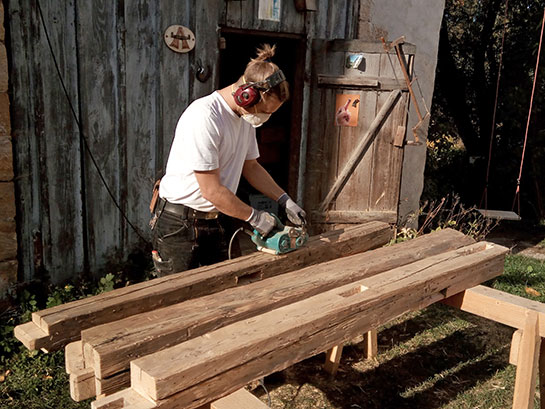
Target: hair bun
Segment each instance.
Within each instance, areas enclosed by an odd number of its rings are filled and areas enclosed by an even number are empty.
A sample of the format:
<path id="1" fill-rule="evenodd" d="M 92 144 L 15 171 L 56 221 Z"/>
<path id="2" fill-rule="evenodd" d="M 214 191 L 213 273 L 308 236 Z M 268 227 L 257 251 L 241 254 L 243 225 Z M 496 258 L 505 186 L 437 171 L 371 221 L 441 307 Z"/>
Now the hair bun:
<path id="1" fill-rule="evenodd" d="M 270 60 L 275 54 L 276 49 L 276 45 L 262 44 L 257 50 L 257 56 L 254 60 L 259 61 L 271 62 Z"/>

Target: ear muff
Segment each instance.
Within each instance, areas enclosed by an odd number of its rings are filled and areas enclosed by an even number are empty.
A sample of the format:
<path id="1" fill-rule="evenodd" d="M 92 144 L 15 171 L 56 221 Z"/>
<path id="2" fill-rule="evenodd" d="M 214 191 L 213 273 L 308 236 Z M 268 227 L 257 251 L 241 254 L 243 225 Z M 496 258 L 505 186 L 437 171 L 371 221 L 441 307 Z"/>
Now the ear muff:
<path id="1" fill-rule="evenodd" d="M 260 91 L 266 92 L 277 85 L 286 80 L 284 73 L 279 69 L 263 81 L 243 84 L 233 94 L 235 103 L 243 108 L 248 108 L 258 103 L 261 98 Z"/>
<path id="2" fill-rule="evenodd" d="M 259 90 L 252 84 L 244 84 L 237 89 L 233 95 L 236 104 L 243 108 L 248 108 L 256 104 L 260 101 L 261 97 Z"/>

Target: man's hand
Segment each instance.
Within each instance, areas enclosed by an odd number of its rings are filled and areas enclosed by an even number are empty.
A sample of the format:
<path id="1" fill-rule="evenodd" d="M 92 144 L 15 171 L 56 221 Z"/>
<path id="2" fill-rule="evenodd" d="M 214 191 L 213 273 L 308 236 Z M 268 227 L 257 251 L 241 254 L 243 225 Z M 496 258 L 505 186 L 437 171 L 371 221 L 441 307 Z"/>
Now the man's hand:
<path id="1" fill-rule="evenodd" d="M 247 221 L 256 230 L 264 237 L 268 235 L 276 225 L 276 219 L 269 213 L 262 211 L 257 210 L 252 208 L 252 213 L 250 217 Z"/>
<path id="2" fill-rule="evenodd" d="M 294 224 L 298 226 L 302 225 L 305 221 L 306 216 L 306 212 L 285 193 L 280 196 L 278 200 L 279 205 L 285 207 L 286 213 L 289 220 Z"/>

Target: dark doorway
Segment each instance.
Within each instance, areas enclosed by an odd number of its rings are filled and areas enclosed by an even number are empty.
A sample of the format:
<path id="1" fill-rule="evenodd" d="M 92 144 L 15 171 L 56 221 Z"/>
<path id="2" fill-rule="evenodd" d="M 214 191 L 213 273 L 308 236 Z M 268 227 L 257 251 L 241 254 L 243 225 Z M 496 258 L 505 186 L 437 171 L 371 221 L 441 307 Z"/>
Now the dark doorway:
<path id="1" fill-rule="evenodd" d="M 225 48 L 220 51 L 220 64 L 219 87 L 222 88 L 237 81 L 244 71 L 247 63 L 256 56 L 256 48 L 265 43 L 276 44 L 276 53 L 272 60 L 276 64 L 282 69 L 290 85 L 290 99 L 262 126 L 258 128 L 256 133 L 260 152 L 259 162 L 266 168 L 278 184 L 294 198 L 297 190 L 297 179 L 299 163 L 299 149 L 301 137 L 301 125 L 302 97 L 305 49 L 305 43 L 303 39 L 297 36 L 284 36 L 278 37 L 278 33 L 248 32 L 242 30 L 222 29 L 222 36 L 225 40 Z M 267 200 L 262 197 L 242 178 L 237 195 L 255 206 L 257 197 L 261 203 L 257 207 L 263 210 L 275 211 L 276 209 L 267 206 Z"/>

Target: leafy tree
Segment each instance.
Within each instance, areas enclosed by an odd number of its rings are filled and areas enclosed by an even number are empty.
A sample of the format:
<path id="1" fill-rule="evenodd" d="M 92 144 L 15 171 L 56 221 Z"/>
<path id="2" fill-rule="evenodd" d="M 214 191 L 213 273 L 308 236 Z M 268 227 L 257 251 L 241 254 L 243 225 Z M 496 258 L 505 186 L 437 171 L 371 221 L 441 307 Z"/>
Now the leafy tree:
<path id="1" fill-rule="evenodd" d="M 443 171 L 451 175 L 430 194 L 446 194 L 441 189 L 451 188 L 460 193 L 465 202 L 480 204 L 484 188 L 498 73 L 500 69 L 501 46 L 505 20 L 506 28 L 499 93 L 492 147 L 492 156 L 488 203 L 489 208 L 511 209 L 519 169 L 533 80 L 545 0 L 526 0 L 510 1 L 505 19 L 506 0 L 447 0 L 441 29 L 432 125 L 430 129 L 430 140 L 441 146 L 440 139 L 459 137 L 465 147 L 464 156 L 461 160 L 459 150 L 455 151 L 457 172 L 446 159 L 447 167 L 442 168 L 440 163 L 429 162 L 428 176 Z M 522 180 L 522 199 L 526 215 L 545 219 L 544 199 L 545 191 L 544 173 L 545 169 L 545 63 L 542 50 L 540 69 L 535 94 Z"/>

